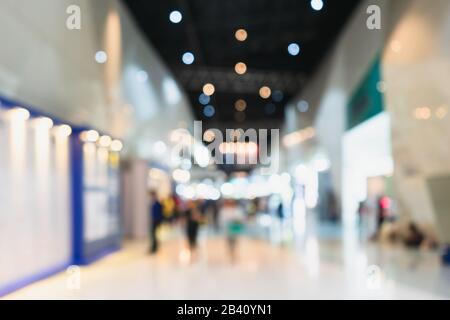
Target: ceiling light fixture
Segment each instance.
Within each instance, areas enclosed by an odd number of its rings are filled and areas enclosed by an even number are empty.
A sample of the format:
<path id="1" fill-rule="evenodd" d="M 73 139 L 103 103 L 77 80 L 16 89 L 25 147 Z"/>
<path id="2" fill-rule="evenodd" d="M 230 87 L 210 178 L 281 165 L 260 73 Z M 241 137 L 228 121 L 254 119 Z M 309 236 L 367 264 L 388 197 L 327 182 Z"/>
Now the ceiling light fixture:
<path id="1" fill-rule="evenodd" d="M 271 89 L 269 87 L 265 86 L 264 86 L 260 88 L 259 93 L 260 97 L 264 99 L 268 99 L 271 95 Z"/>
<path id="2" fill-rule="evenodd" d="M 245 111 L 246 107 L 247 109 L 247 104 L 245 100 L 241 99 L 240 99 L 235 102 L 235 109 L 238 111 Z"/>
<path id="3" fill-rule="evenodd" d="M 246 30 L 244 29 L 238 29 L 235 33 L 235 37 L 237 40 L 242 42 L 246 40 L 248 36 L 248 34 Z"/>
<path id="4" fill-rule="evenodd" d="M 208 96 L 212 96 L 214 94 L 215 90 L 215 88 L 213 84 L 209 83 L 208 83 L 203 86 L 203 93 Z"/>
<path id="5" fill-rule="evenodd" d="M 182 16 L 181 12 L 175 10 L 170 13 L 169 18 L 170 21 L 175 24 L 180 23 L 182 20 Z"/>
<path id="6" fill-rule="evenodd" d="M 314 10 L 319 11 L 323 8 L 324 4 L 322 0 L 311 0 L 311 6 Z"/>
<path id="7" fill-rule="evenodd" d="M 194 57 L 193 53 L 189 52 L 185 52 L 182 57 L 182 59 L 183 63 L 187 65 L 191 65 L 195 60 L 195 55 Z"/>
<path id="8" fill-rule="evenodd" d="M 237 74 L 242 75 L 246 73 L 247 69 L 247 68 L 246 64 L 242 62 L 238 62 L 235 66 L 235 71 Z"/>

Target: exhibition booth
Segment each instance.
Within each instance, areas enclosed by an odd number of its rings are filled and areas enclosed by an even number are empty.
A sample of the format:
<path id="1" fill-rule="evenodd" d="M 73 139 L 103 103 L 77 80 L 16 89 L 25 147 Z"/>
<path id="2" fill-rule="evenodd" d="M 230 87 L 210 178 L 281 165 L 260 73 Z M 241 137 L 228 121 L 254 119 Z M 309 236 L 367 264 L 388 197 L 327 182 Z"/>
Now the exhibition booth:
<path id="1" fill-rule="evenodd" d="M 73 264 L 85 264 L 118 247 L 120 243 L 120 212 L 119 153 L 122 147 L 121 142 L 87 128 L 79 128 L 26 106 L 0 97 L 0 253 L 0 296 L 30 283 L 46 277 Z"/>

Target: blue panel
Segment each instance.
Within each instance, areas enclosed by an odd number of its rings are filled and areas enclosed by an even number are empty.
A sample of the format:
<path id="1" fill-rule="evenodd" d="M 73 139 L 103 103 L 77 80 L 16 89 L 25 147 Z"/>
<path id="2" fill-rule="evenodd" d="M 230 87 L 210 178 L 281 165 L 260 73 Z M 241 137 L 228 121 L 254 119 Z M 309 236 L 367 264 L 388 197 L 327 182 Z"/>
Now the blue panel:
<path id="1" fill-rule="evenodd" d="M 82 144 L 79 139 L 79 133 L 83 130 L 75 129 L 70 137 L 71 157 L 71 168 L 72 190 L 72 219 L 73 226 L 72 230 L 73 260 L 74 264 L 82 264 L 83 260 L 83 155 Z"/>
<path id="2" fill-rule="evenodd" d="M 450 245 L 448 245 L 444 250 L 442 257 L 442 260 L 445 265 L 450 265 Z"/>
<path id="3" fill-rule="evenodd" d="M 120 241 L 121 243 L 120 233 L 106 236 L 108 237 L 91 242 L 85 241 L 85 227 L 84 196 L 86 191 L 92 191 L 92 188 L 85 185 L 84 177 L 83 158 L 83 143 L 79 138 L 81 132 L 90 129 L 78 127 L 74 129 L 71 138 L 71 164 L 72 186 L 72 200 L 73 222 L 73 263 L 77 265 L 87 265 L 114 251 L 120 250 Z M 120 212 L 115 213 L 120 217 Z M 116 200 L 120 201 L 120 198 Z"/>
<path id="4" fill-rule="evenodd" d="M 8 294 L 20 289 L 33 283 L 42 280 L 55 274 L 64 271 L 71 265 L 68 263 L 53 267 L 48 269 L 18 280 L 6 285 L 6 286 L 0 288 L 0 297 Z"/>

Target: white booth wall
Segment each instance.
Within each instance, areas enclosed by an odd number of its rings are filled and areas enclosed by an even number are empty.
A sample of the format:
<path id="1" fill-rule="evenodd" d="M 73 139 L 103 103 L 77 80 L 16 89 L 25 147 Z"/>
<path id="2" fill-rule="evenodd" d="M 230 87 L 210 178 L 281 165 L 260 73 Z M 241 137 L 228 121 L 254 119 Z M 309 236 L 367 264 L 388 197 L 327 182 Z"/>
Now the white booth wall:
<path id="1" fill-rule="evenodd" d="M 71 220 L 69 148 L 68 137 L 60 135 L 57 130 L 48 128 L 40 119 L 28 120 L 18 117 L 10 111 L 0 110 L 0 267 L 0 290 L 18 280 L 38 274 L 48 272 L 50 268 L 58 268 L 69 264 L 71 259 Z"/>

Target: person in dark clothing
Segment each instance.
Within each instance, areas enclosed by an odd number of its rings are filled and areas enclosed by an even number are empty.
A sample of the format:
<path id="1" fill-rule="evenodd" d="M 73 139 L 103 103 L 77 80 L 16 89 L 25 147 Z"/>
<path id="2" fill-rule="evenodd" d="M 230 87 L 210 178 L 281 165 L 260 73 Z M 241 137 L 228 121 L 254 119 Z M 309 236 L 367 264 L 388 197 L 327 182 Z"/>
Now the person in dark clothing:
<path id="1" fill-rule="evenodd" d="M 284 218 L 284 212 L 283 203 L 281 199 L 280 202 L 277 208 L 277 215 L 281 222 Z"/>
<path id="2" fill-rule="evenodd" d="M 377 233 L 379 234 L 384 223 L 387 219 L 389 215 L 389 211 L 391 202 L 389 198 L 385 196 L 381 196 L 378 198 L 377 205 L 377 224 L 378 222 L 377 229 Z"/>
<path id="3" fill-rule="evenodd" d="M 201 218 L 201 214 L 200 210 L 196 201 L 190 201 L 188 211 L 187 209 L 186 216 L 186 229 L 189 246 L 190 250 L 193 251 L 197 248 L 197 243 L 198 231 Z"/>
<path id="4" fill-rule="evenodd" d="M 158 251 L 158 246 L 157 231 L 163 220 L 163 207 L 161 203 L 158 199 L 157 194 L 154 190 L 150 194 L 152 201 L 150 216 L 150 253 L 154 254 Z"/>
<path id="5" fill-rule="evenodd" d="M 408 226 L 408 234 L 405 239 L 404 241 L 405 241 L 406 246 L 415 248 L 421 246 L 425 238 L 424 234 L 419 229 L 415 223 L 411 222 Z"/>
<path id="6" fill-rule="evenodd" d="M 212 219 L 214 228 L 215 231 L 218 232 L 220 231 L 219 216 L 219 211 L 218 202 L 215 200 L 213 200 L 211 205 L 212 211 L 211 210 L 212 215 Z"/>

